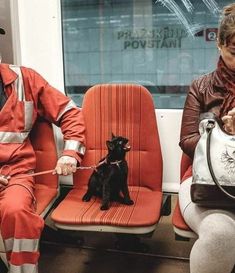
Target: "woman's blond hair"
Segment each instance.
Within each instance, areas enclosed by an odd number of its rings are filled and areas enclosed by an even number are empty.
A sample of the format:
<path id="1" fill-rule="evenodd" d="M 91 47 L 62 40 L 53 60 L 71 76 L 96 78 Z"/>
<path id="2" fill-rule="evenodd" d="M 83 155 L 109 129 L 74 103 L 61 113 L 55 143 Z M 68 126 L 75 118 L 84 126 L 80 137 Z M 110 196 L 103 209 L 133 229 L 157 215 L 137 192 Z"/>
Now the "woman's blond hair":
<path id="1" fill-rule="evenodd" d="M 221 45 L 227 45 L 229 44 L 231 39 L 235 36 L 235 3 L 231 4 L 230 4 L 224 7 L 222 13 L 222 18 L 219 25 L 218 34 L 218 44 Z"/>

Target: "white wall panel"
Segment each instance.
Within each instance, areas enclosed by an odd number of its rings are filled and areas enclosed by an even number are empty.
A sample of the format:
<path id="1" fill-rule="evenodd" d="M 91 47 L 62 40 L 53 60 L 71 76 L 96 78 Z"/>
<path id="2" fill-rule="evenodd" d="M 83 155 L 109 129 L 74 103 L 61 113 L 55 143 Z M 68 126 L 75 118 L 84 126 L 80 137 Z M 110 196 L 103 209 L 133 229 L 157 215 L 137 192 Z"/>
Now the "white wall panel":
<path id="1" fill-rule="evenodd" d="M 30 67 L 37 71 L 50 82 L 50 84 L 62 91 L 64 90 L 63 67 L 62 43 L 61 28 L 60 0 L 17 0 L 11 0 L 13 15 L 13 35 L 18 38 L 15 42 L 15 51 L 18 52 L 15 63 Z"/>
<path id="2" fill-rule="evenodd" d="M 178 192 L 180 180 L 180 162 L 182 153 L 180 148 L 178 144 L 179 143 L 180 135 L 181 120 L 182 116 L 182 110 L 173 110 L 169 109 L 165 110 L 164 109 L 156 110 L 157 119 L 161 145 L 162 149 L 163 163 L 163 190 L 166 192 Z"/>

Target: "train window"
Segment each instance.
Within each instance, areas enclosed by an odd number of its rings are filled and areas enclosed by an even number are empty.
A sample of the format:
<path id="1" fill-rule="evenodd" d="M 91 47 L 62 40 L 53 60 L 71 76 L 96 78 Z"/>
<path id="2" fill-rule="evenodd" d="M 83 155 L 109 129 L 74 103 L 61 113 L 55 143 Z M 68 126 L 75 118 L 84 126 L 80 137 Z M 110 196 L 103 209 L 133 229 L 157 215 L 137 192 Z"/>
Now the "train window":
<path id="1" fill-rule="evenodd" d="M 13 44 L 12 26 L 11 9 L 11 5 L 10 1 L 6 0 L 1 0 L 0 3 L 0 25 L 3 29 L 4 27 L 5 35 L 1 35 L 0 40 L 0 62 L 9 63 L 14 63 Z"/>
<path id="2" fill-rule="evenodd" d="M 188 87 L 192 80 L 200 75 L 210 72 L 215 68 L 217 57 L 216 38 L 220 8 L 232 1 L 220 0 L 135 0 L 89 0 L 85 1 L 79 0 L 61 0 L 63 36 L 65 83 L 67 92 L 77 104 L 81 105 L 83 95 L 90 86 L 100 83 L 117 83 L 134 82 L 145 86 L 152 94 L 157 108 L 172 109 L 182 109 Z"/>

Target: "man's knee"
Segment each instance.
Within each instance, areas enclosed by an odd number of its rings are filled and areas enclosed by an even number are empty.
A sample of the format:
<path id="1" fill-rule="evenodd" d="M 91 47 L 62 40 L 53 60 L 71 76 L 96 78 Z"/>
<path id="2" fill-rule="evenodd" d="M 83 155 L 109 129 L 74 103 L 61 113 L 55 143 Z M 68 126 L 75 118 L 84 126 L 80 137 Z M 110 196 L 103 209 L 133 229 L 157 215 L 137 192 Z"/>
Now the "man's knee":
<path id="1" fill-rule="evenodd" d="M 27 211 L 27 207 L 26 204 L 22 203 L 14 202 L 14 200 L 10 202 L 2 202 L 1 205 L 1 213 L 2 217 L 1 218 L 3 219 L 7 217 L 8 218 L 14 217 L 18 216 Z"/>

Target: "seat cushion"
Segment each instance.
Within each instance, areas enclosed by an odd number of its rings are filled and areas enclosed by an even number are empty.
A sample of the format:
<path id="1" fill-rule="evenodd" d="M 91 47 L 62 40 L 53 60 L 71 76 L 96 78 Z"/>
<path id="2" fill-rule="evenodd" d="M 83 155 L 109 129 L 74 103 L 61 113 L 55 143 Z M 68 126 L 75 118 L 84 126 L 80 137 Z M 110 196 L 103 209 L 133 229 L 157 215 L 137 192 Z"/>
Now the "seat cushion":
<path id="1" fill-rule="evenodd" d="M 191 230 L 188 226 L 184 220 L 180 210 L 179 203 L 179 201 L 177 201 L 177 203 L 173 213 L 172 222 L 174 226 L 180 229 L 187 231 L 191 231 Z"/>
<path id="2" fill-rule="evenodd" d="M 187 155 L 183 153 L 182 155 L 181 162 L 181 174 L 180 172 L 181 183 L 187 179 L 192 176 L 192 161 Z M 172 222 L 174 227 L 187 231 L 191 231 L 191 230 L 185 222 L 180 210 L 179 204 L 179 200 L 177 200 L 177 203 L 173 213 Z"/>
<path id="3" fill-rule="evenodd" d="M 49 209 L 49 208 L 55 200 L 57 198 L 58 190 L 53 188 L 49 188 L 46 186 L 38 184 L 36 184 L 35 187 L 35 192 L 34 192 L 37 202 L 37 211 L 36 209 L 37 214 L 44 216 L 44 214 L 45 210 Z"/>
<path id="4" fill-rule="evenodd" d="M 110 208 L 106 211 L 100 210 L 101 203 L 101 199 L 93 197 L 90 202 L 83 202 L 82 198 L 87 188 L 76 189 L 78 188 L 73 189 L 60 204 L 52 214 L 52 219 L 57 223 L 74 226 L 79 225 L 109 225 L 130 227 L 149 226 L 156 224 L 159 221 L 162 201 L 162 193 L 158 191 L 153 191 L 147 188 L 132 186 L 134 187 L 129 187 L 131 198 L 134 201 L 134 205 L 129 206 L 114 202 L 112 204 Z"/>

